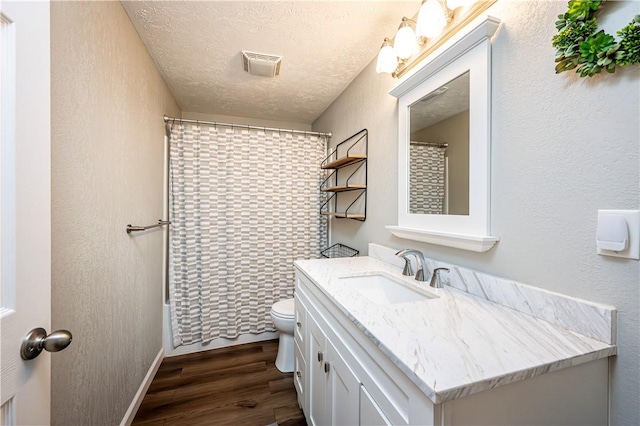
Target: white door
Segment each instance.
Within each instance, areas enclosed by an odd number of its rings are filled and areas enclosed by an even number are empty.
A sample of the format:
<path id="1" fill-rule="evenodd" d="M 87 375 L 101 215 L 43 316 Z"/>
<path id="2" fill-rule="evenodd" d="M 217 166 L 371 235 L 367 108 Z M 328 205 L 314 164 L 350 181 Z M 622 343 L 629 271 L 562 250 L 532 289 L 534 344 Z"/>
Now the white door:
<path id="1" fill-rule="evenodd" d="M 50 16 L 49 2 L 1 1 L 0 9 L 2 15 L 0 65 L 1 96 L 0 131 L 2 137 L 0 153 L 0 239 L 2 247 L 0 258 L 0 326 L 1 330 L 0 371 L 0 420 L 2 424 L 46 425 L 50 423 L 50 353 L 44 352 L 34 360 L 25 361 L 21 359 L 20 348 L 23 337 L 33 328 L 41 327 L 50 332 L 51 253 L 50 168 Z"/>

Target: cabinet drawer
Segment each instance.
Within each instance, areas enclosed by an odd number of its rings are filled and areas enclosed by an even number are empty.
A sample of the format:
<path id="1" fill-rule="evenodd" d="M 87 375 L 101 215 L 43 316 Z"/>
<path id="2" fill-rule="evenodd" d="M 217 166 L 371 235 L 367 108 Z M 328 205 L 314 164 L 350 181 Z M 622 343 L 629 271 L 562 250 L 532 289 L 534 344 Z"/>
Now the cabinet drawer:
<path id="1" fill-rule="evenodd" d="M 305 391 L 306 367 L 306 362 L 298 345 L 296 341 L 295 345 L 294 365 L 294 385 L 296 390 L 298 403 L 300 407 L 306 414 Z"/>
<path id="2" fill-rule="evenodd" d="M 296 342 L 300 348 L 305 348 L 306 320 L 306 313 L 307 309 L 306 307 L 298 295 L 296 294 L 294 297 L 294 310 L 295 318 L 294 337 Z M 302 351 L 303 356 L 306 354 Z"/>

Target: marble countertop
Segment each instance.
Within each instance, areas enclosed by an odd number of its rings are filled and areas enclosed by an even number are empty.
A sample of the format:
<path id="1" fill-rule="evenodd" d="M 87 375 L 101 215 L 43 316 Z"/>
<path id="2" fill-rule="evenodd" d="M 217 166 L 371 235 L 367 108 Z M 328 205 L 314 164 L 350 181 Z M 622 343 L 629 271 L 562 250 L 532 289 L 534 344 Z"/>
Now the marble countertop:
<path id="1" fill-rule="evenodd" d="M 590 338 L 573 331 L 449 286 L 441 289 L 432 289 L 425 283 L 419 283 L 412 278 L 402 276 L 400 268 L 371 257 L 346 258 L 296 261 L 296 266 L 395 364 L 418 386 L 433 403 L 440 403 L 563 368 L 610 356 L 616 354 L 616 346 Z M 344 283 L 341 277 L 360 275 L 373 272 L 383 272 L 391 275 L 407 284 L 431 291 L 438 298 L 391 305 L 375 304 Z"/>

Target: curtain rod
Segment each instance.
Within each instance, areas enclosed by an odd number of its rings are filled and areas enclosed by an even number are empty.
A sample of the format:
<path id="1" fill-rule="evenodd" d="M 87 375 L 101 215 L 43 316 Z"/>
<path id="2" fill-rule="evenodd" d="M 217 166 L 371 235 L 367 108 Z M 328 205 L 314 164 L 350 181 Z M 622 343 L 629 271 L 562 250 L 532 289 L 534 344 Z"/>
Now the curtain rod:
<path id="1" fill-rule="evenodd" d="M 415 144 L 419 144 L 423 145 L 432 146 L 443 148 L 447 148 L 449 144 L 445 143 L 437 143 L 418 141 L 410 141 L 410 143 Z"/>
<path id="2" fill-rule="evenodd" d="M 332 135 L 332 132 L 324 133 L 320 132 L 306 131 L 290 129 L 283 129 L 260 126 L 247 125 L 227 123 L 208 121 L 185 119 L 169 117 L 165 115 L 163 118 L 165 123 L 172 122 L 186 123 L 199 124 L 236 128 L 253 129 L 269 131 L 282 131 L 291 133 L 295 133 L 309 135 L 325 136 L 331 139 Z"/>

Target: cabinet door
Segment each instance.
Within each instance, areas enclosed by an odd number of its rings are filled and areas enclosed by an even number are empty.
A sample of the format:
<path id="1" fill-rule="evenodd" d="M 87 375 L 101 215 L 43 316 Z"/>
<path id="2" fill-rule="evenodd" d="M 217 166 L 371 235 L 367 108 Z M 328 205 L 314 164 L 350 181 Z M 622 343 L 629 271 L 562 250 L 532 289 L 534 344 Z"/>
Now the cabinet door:
<path id="1" fill-rule="evenodd" d="M 323 426 L 328 424 L 326 414 L 327 406 L 326 401 L 328 378 L 328 374 L 325 373 L 324 366 L 326 358 L 325 348 L 326 338 L 324 334 L 313 317 L 308 311 L 307 314 L 307 328 L 309 343 L 309 352 L 307 355 L 308 382 L 307 387 L 309 394 L 308 421 L 313 426 Z"/>
<path id="2" fill-rule="evenodd" d="M 345 361 L 331 341 L 327 339 L 327 356 L 328 364 L 325 369 L 329 377 L 329 386 L 327 399 L 329 412 L 330 424 L 337 426 L 349 426 L 358 425 L 360 420 L 359 410 L 360 400 L 359 392 L 360 382 Z"/>
<path id="3" fill-rule="evenodd" d="M 365 426 L 391 426 L 392 424 L 383 413 L 381 409 L 373 399 L 362 384 L 360 387 L 360 425 Z"/>

